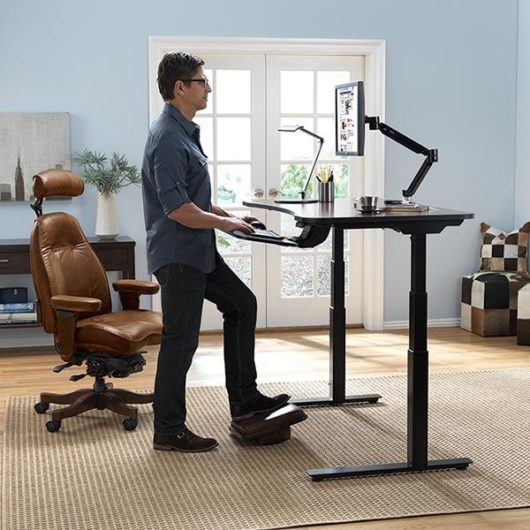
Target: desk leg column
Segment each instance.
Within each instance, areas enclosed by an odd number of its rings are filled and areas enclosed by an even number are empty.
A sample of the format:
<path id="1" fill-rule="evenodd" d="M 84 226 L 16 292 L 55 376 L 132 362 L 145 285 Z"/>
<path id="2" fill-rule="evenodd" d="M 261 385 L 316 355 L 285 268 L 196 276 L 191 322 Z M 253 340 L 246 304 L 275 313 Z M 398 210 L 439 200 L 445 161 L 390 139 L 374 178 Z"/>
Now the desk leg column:
<path id="1" fill-rule="evenodd" d="M 427 467 L 428 455 L 428 362 L 427 337 L 427 304 L 426 281 L 426 234 L 412 234 L 411 239 L 411 290 L 409 296 L 409 338 L 408 361 L 408 415 L 407 419 L 408 437 L 408 461 L 416 468 L 421 469 Z"/>
<path id="2" fill-rule="evenodd" d="M 427 311 L 426 274 L 426 234 L 411 234 L 411 283 L 409 317 L 409 348 L 408 352 L 407 441 L 407 463 L 399 471 L 410 470 L 414 471 L 444 469 L 465 469 L 473 461 L 468 458 L 458 458 L 438 460 L 428 460 L 428 390 L 429 384 L 428 363 L 429 359 L 427 347 Z"/>
<path id="3" fill-rule="evenodd" d="M 345 402 L 346 357 L 345 351 L 346 347 L 345 326 L 345 276 L 344 253 L 344 230 L 333 226 L 332 233 L 331 289 L 330 320 L 330 375 L 331 395 L 333 402 L 341 403 Z"/>
<path id="4" fill-rule="evenodd" d="M 311 398 L 291 401 L 295 404 L 306 405 L 319 405 L 353 403 L 365 402 L 375 403 L 381 398 L 381 394 L 368 394 L 345 396 L 346 380 L 346 336 L 345 283 L 344 242 L 344 228 L 332 227 L 332 234 L 331 286 L 329 339 L 330 357 L 330 398 Z"/>
<path id="5" fill-rule="evenodd" d="M 351 477 L 443 469 L 466 469 L 472 460 L 468 458 L 458 458 L 428 461 L 428 362 L 427 339 L 427 304 L 426 281 L 426 234 L 411 234 L 411 283 L 409 317 L 408 386 L 407 407 L 408 411 L 407 424 L 407 462 L 381 464 L 347 467 L 312 469 L 305 471 L 313 480 L 317 481 L 332 478 Z"/>

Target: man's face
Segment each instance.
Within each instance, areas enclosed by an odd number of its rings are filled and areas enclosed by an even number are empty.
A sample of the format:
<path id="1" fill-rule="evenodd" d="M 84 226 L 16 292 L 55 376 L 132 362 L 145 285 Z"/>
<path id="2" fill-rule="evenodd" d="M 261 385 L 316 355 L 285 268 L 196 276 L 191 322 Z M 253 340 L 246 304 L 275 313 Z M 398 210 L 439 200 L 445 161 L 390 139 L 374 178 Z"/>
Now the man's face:
<path id="1" fill-rule="evenodd" d="M 183 83 L 182 87 L 184 92 L 183 96 L 188 104 L 193 107 L 197 111 L 202 110 L 206 108 L 208 101 L 208 96 L 212 90 L 204 73 L 203 67 L 201 65 L 190 78 L 191 82 L 187 83 Z"/>

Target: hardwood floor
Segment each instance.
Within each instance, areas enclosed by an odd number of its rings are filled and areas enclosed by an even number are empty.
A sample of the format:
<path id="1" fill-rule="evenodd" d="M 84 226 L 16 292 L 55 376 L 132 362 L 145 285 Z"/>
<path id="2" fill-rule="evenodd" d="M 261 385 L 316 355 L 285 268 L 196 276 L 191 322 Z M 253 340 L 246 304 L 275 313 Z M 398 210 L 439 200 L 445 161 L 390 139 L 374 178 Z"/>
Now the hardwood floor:
<path id="1" fill-rule="evenodd" d="M 326 330 L 290 331 L 258 332 L 256 338 L 256 357 L 260 382 L 328 379 L 328 338 Z M 434 328 L 429 330 L 430 373 L 520 367 L 530 367 L 530 347 L 516 346 L 515 337 L 482 338 L 457 328 Z M 3 435 L 5 401 L 8 396 L 37 394 L 42 391 L 67 392 L 88 386 L 88 379 L 75 383 L 67 381 L 71 374 L 81 373 L 73 367 L 59 374 L 52 373 L 51 368 L 60 363 L 60 359 L 54 352 L 0 350 L 0 428 Z M 362 530 L 448 529 L 485 530 L 496 529 L 525 530 L 530 529 L 530 508 L 509 510 L 399 519 L 332 525 L 305 527 L 315 530 Z M 408 335 L 406 331 L 368 332 L 362 329 L 348 330 L 347 339 L 348 377 L 406 373 Z M 215 334 L 203 335 L 188 378 L 189 385 L 223 385 L 222 336 Z M 156 364 L 156 348 L 152 348 L 146 356 L 147 364 L 145 371 L 117 382 L 117 386 L 131 389 L 152 388 Z"/>

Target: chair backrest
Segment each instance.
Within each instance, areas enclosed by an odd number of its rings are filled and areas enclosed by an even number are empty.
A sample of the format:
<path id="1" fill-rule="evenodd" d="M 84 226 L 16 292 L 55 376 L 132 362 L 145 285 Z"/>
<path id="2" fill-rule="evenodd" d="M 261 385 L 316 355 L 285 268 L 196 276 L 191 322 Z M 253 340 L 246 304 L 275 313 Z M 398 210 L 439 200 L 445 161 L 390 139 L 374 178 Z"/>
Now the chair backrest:
<path id="1" fill-rule="evenodd" d="M 63 212 L 56 212 L 38 216 L 34 222 L 30 242 L 30 257 L 32 276 L 39 303 L 42 324 L 46 332 L 57 333 L 57 322 L 54 310 L 51 305 L 51 297 L 57 295 L 92 297 L 102 300 L 101 310 L 96 313 L 80 314 L 80 318 L 111 312 L 111 299 L 105 270 L 93 250 L 75 217 Z M 83 192 L 83 181 L 79 176 L 68 171 L 59 171 L 53 170 L 40 173 L 34 177 L 34 194 L 37 199 L 58 195 L 67 196 L 77 196 Z"/>

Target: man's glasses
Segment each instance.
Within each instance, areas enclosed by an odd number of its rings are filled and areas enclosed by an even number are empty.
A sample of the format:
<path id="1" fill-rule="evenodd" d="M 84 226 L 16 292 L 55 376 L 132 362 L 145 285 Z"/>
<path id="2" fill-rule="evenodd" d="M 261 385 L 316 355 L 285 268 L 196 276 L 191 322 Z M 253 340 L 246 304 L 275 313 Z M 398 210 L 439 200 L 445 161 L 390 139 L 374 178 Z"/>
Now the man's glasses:
<path id="1" fill-rule="evenodd" d="M 192 79 L 181 79 L 181 81 L 186 82 L 196 82 L 200 83 L 204 88 L 206 85 L 210 86 L 210 84 L 208 78 L 204 77 L 205 78 Z"/>

